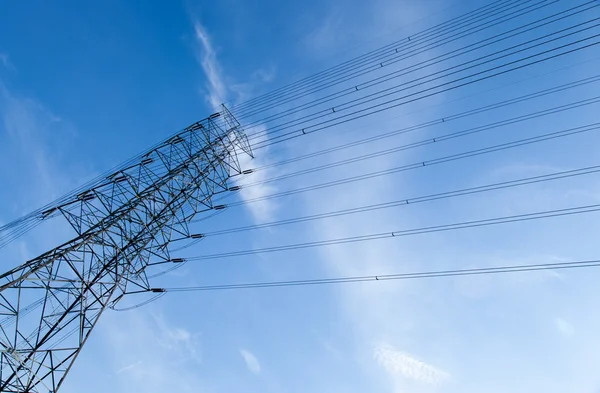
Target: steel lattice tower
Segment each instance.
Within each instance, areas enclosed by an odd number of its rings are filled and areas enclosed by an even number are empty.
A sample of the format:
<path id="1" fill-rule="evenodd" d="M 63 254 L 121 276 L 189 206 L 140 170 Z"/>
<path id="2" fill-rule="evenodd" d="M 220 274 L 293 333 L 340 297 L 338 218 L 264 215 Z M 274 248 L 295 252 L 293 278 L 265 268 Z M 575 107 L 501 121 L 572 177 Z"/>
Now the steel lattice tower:
<path id="1" fill-rule="evenodd" d="M 224 105 L 222 111 L 190 126 L 171 138 L 132 160 L 84 191 L 63 199 L 38 215 L 41 220 L 59 216 L 65 217 L 78 234 L 75 238 L 0 275 L 0 391 L 52 393 L 57 391 L 104 310 L 119 301 L 125 293 L 135 291 L 152 291 L 146 272 L 148 266 L 157 262 L 176 262 L 170 258 L 168 246 L 173 237 L 190 237 L 188 223 L 198 212 L 214 210 L 213 196 L 233 189 L 227 185 L 230 176 L 243 173 L 237 153 L 252 155 L 249 143 L 239 123 Z"/>

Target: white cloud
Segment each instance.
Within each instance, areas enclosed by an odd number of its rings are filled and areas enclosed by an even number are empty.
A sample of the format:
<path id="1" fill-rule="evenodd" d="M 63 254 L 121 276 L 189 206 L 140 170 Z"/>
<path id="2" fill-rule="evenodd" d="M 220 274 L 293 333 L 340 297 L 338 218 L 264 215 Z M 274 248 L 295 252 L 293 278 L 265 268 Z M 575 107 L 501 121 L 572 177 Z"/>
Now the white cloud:
<path id="1" fill-rule="evenodd" d="M 159 330 L 160 334 L 158 341 L 159 344 L 166 349 L 175 351 L 179 354 L 179 358 L 185 361 L 189 360 L 200 361 L 200 356 L 197 350 L 198 340 L 198 335 L 193 334 L 183 328 L 169 326 L 167 322 L 162 315 L 153 315 L 153 318 Z"/>
<path id="2" fill-rule="evenodd" d="M 240 349 L 240 353 L 244 360 L 246 364 L 246 365 L 251 372 L 255 374 L 259 374 L 261 370 L 260 364 L 256 357 L 250 352 L 248 350 L 244 349 Z"/>
<path id="3" fill-rule="evenodd" d="M 566 338 L 570 338 L 575 334 L 575 330 L 571 323 L 561 318 L 555 318 L 554 322 L 558 332 Z"/>
<path id="4" fill-rule="evenodd" d="M 134 363 L 129 364 L 123 367 L 116 371 L 116 374 L 119 374 L 127 371 L 132 370 L 142 364 L 143 363 L 141 360 Z"/>
<path id="5" fill-rule="evenodd" d="M 85 356 L 81 361 L 94 363 L 103 352 L 111 362 L 106 368 L 116 370 L 112 375 L 110 382 L 114 391 L 143 391 L 148 393 L 169 391 L 188 392 L 198 392 L 203 383 L 198 367 L 200 361 L 199 334 L 191 332 L 183 327 L 174 325 L 160 313 L 140 310 L 128 312 L 111 312 L 104 315 L 101 328 L 98 329 L 97 336 L 102 339 L 102 348 L 100 354 L 95 354 L 93 358 Z"/>
<path id="6" fill-rule="evenodd" d="M 447 372 L 440 370 L 435 367 L 417 359 L 405 353 L 398 351 L 387 345 L 383 345 L 374 349 L 374 357 L 378 364 L 382 366 L 387 372 L 393 375 L 400 375 L 407 378 L 433 385 L 439 385 L 450 376 Z"/>
<path id="7" fill-rule="evenodd" d="M 278 204 L 272 200 L 251 202 L 247 206 L 256 222 L 261 223 L 273 220 Z M 240 196 L 243 201 L 257 199 L 275 193 L 278 189 L 272 184 L 267 183 L 250 187 L 244 188 L 240 191 Z M 244 176 L 236 178 L 236 184 L 248 184 L 260 182 L 277 175 L 273 169 L 269 168 L 268 169 L 260 170 Z M 252 159 L 247 155 L 244 154 L 240 156 L 240 163 L 242 168 L 255 168 L 260 167 L 268 163 L 264 157 L 268 157 L 268 153 L 269 147 L 261 150 L 260 155 Z M 262 126 L 254 129 L 258 136 L 256 140 L 262 141 L 268 138 L 265 136 L 266 128 Z"/>

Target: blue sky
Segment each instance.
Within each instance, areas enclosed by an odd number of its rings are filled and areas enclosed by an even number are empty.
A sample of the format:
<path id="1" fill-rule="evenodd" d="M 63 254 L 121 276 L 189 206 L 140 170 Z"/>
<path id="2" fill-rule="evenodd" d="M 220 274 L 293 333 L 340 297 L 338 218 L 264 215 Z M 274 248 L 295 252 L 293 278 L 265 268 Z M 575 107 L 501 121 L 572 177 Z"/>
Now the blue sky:
<path id="1" fill-rule="evenodd" d="M 600 392 L 600 320 L 594 311 L 600 304 L 595 270 L 313 287 L 170 294 L 140 309 L 106 312 L 68 377 L 62 392 L 301 392 L 453 393 L 458 392 Z M 228 0 L 219 2 L 63 2 L 52 7 L 46 2 L 3 2 L 0 17 L 0 165 L 0 223 L 6 223 L 45 204 L 193 122 L 214 112 L 214 104 L 240 102 L 473 9 L 483 1 L 406 0 L 277 2 Z M 405 272 L 410 271 L 592 259 L 599 257 L 597 216 L 587 215 L 289 252 L 192 262 L 161 278 L 157 285 L 168 287 Z M 259 223 L 597 165 L 598 132 L 591 132 L 525 147 L 231 209 L 197 227 L 199 232 Z M 597 174 L 576 178 L 350 216 L 206 239 L 180 255 L 192 256 L 396 230 L 590 204 L 600 203 L 600 185 Z M 259 152 L 245 166 L 254 167 L 368 136 L 441 118 L 492 103 L 596 75 L 600 64 L 600 52 L 597 47 L 407 105 Z M 599 121 L 597 104 L 487 132 L 242 191 L 244 199 L 411 163 Z M 277 169 L 255 173 L 249 182 L 501 120 L 595 96 L 598 82 L 528 102 Z M 0 254 L 11 265 L 38 255 L 69 235 L 68 227 L 59 222 L 15 241 Z M 468 39 L 473 42 L 519 24 L 521 19 Z M 564 1 L 530 16 L 532 20 L 568 7 Z M 600 16 L 598 7 L 562 25 Z M 438 48 L 413 61 L 445 53 L 449 48 Z M 128 299 L 122 306 L 137 304 L 138 299 Z M 466 58 L 492 52 L 487 48 Z M 250 132 L 269 130 L 269 123 Z"/>

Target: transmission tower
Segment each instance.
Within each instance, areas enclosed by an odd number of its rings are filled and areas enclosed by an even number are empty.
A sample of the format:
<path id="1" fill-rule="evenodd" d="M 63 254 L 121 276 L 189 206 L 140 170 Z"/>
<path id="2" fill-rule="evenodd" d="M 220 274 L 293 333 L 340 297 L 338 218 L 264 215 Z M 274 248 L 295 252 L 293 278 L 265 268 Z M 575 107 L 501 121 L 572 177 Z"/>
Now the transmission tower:
<path id="1" fill-rule="evenodd" d="M 192 237 L 187 224 L 197 213 L 215 210 L 214 195 L 236 189 L 227 185 L 231 176 L 243 173 L 237 154 L 252 154 L 248 140 L 235 117 L 223 106 L 222 111 L 192 125 L 124 165 L 86 189 L 62 199 L 37 215 L 39 221 L 62 215 L 77 232 L 75 238 L 0 275 L 0 392 L 56 393 L 105 309 L 112 306 L 128 293 L 140 291 L 153 291 L 146 273 L 148 267 L 156 263 L 177 261 L 170 258 L 168 245 L 176 237 Z"/>

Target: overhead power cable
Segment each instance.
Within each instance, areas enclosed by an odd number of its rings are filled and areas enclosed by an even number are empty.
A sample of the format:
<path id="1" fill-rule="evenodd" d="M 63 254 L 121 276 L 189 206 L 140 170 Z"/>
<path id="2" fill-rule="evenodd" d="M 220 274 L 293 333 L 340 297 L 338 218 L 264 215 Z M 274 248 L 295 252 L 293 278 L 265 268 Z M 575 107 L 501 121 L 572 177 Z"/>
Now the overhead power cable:
<path id="1" fill-rule="evenodd" d="M 554 139 L 570 136 L 600 129 L 600 122 L 587 125 L 539 135 L 534 137 L 527 138 L 464 152 L 441 157 L 440 158 L 417 162 L 383 170 L 377 171 L 313 185 L 247 199 L 229 204 L 226 206 L 237 206 L 296 194 L 310 191 L 317 190 L 354 182 L 397 173 L 426 167 L 464 159 L 494 152 L 501 151 Z"/>
<path id="2" fill-rule="evenodd" d="M 392 201 L 351 208 L 311 215 L 258 224 L 244 226 L 208 232 L 202 233 L 202 238 L 249 231 L 305 222 L 368 212 L 397 207 L 412 205 L 420 203 L 445 199 L 468 195 L 505 189 L 569 178 L 586 175 L 593 174 L 600 172 L 600 165 L 576 169 L 551 173 L 543 175 L 529 177 L 472 187 L 408 198 L 398 199 Z"/>
<path id="3" fill-rule="evenodd" d="M 402 40 L 395 44 L 389 44 L 384 51 L 380 52 L 374 56 L 367 57 L 358 62 L 348 63 L 344 63 L 331 72 L 325 73 L 321 73 L 320 77 L 314 78 L 308 83 L 301 84 L 283 91 L 277 92 L 272 92 L 271 97 L 259 97 L 259 102 L 253 102 L 251 106 L 253 108 L 262 105 L 266 102 L 279 101 L 292 94 L 297 94 L 313 85 L 318 85 L 337 75 L 342 75 L 346 72 L 357 68 L 366 64 L 378 64 L 383 60 L 391 56 L 395 56 L 399 53 L 403 53 L 406 48 L 425 42 L 427 42 L 438 37 L 442 37 L 446 34 L 459 32 L 463 28 L 497 15 L 508 10 L 524 6 L 533 1 L 531 0 L 525 1 L 508 1 L 498 7 L 491 8 L 482 13 L 466 14 L 467 18 L 463 18 L 447 25 L 441 29 L 435 29 L 424 35 L 414 34 L 411 38 Z M 242 112 L 248 110 L 248 105 L 242 104 L 234 107 L 235 112 Z M 535 3 L 535 5 L 546 3 L 551 4 L 546 0 Z"/>
<path id="4" fill-rule="evenodd" d="M 399 106 L 408 102 L 396 103 L 401 100 L 417 96 L 407 102 L 438 94 L 435 90 L 447 86 L 454 88 L 470 84 L 554 58 L 598 44 L 598 41 L 594 41 L 600 34 L 593 34 L 562 45 L 557 46 L 498 65 L 496 61 L 536 47 L 542 46 L 567 37 L 598 27 L 600 23 L 541 42 L 531 46 L 498 56 L 464 68 L 452 71 L 456 66 L 400 84 L 360 98 L 336 106 L 335 112 L 330 109 L 317 111 L 269 128 L 266 133 L 256 134 L 250 140 L 279 133 L 288 129 L 302 126 L 300 131 L 304 133 L 315 130 L 322 126 L 330 126 L 340 119 L 353 120 Z M 362 106 L 405 91 L 440 80 L 440 84 L 371 105 L 367 107 Z M 489 68 L 476 71 L 449 81 L 448 77 L 485 64 L 490 64 Z M 269 145 L 274 143 L 273 139 L 278 139 L 297 132 L 296 130 L 286 132 L 265 143 Z M 253 149 L 259 149 L 265 142 L 261 141 L 253 143 Z M 346 114 L 338 114 L 358 107 L 362 107 Z M 503 70 L 487 76 L 485 75 L 498 70 Z M 422 97 L 418 95 L 434 91 Z M 571 49 L 574 45 L 581 45 L 577 48 Z M 550 55 L 543 58 L 538 58 L 544 55 Z M 509 66 L 516 66 L 511 68 L 504 69 Z M 523 64 L 526 60 L 531 62 Z"/>
<path id="5" fill-rule="evenodd" d="M 380 176 L 442 163 L 479 155 L 542 141 L 589 131 L 597 129 L 596 124 L 547 134 L 536 137 L 490 147 L 453 155 L 418 163 L 403 166 L 386 170 L 325 183 L 297 189 L 245 200 L 222 206 L 236 206 L 279 197 L 291 195 L 299 193 L 348 183 Z M 6 244 L 20 234 L 18 232 L 11 237 L 5 237 L 0 240 Z M 277 179 L 266 179 L 265 182 L 271 182 Z M 207 211 L 212 209 L 206 208 Z M 253 184 L 258 186 L 258 183 Z M 238 186 L 237 189 L 242 188 Z"/>
<path id="6" fill-rule="evenodd" d="M 268 253 L 288 251 L 334 245 L 356 243 L 383 239 L 388 238 L 396 238 L 437 232 L 441 232 L 464 229 L 511 223 L 537 220 L 549 218 L 583 214 L 600 211 L 600 204 L 589 205 L 552 210 L 542 211 L 531 213 L 476 220 L 447 224 L 394 231 L 325 240 L 291 244 L 278 246 L 226 252 L 181 258 L 181 261 L 191 261 L 210 260 Z"/>
<path id="7" fill-rule="evenodd" d="M 516 65 L 510 68 L 498 71 L 497 69 L 506 66 L 507 64 L 501 65 L 485 71 L 497 71 L 489 75 L 483 76 L 476 79 L 464 81 L 474 75 L 464 77 L 416 92 L 394 99 L 365 108 L 331 119 L 318 122 L 310 125 L 310 127 L 288 132 L 271 139 L 256 144 L 252 146 L 253 151 L 259 150 L 270 146 L 303 136 L 303 135 L 319 131 L 372 115 L 413 102 L 417 101 L 459 88 L 501 75 L 537 64 L 598 45 L 600 41 L 595 41 L 575 48 L 566 50 L 562 52 L 553 54 L 540 59 L 534 60 L 524 64 Z M 600 36 L 600 34 L 579 41 L 584 41 Z M 544 52 L 552 52 L 556 50 L 565 48 L 559 47 Z M 519 62 L 524 59 L 521 59 L 511 63 Z M 453 85 L 456 81 L 461 83 Z M 539 56 L 537 54 L 530 57 Z"/>
<path id="8" fill-rule="evenodd" d="M 600 81 L 600 75 L 595 75 L 564 84 L 559 85 L 502 101 L 476 108 L 470 110 L 436 118 L 424 122 L 364 138 L 315 151 L 299 155 L 251 168 L 250 171 L 254 172 L 316 157 L 337 151 L 395 136 L 410 132 L 415 129 L 425 128 L 447 123 L 455 120 L 520 103 L 527 102 L 534 99 L 559 92 L 586 85 Z M 479 91 L 476 93 L 440 103 L 410 112 L 404 113 L 396 117 L 405 117 L 411 114 L 425 111 L 435 107 L 487 94 L 499 89 L 501 87 L 495 87 L 490 89 Z M 581 64 L 574 64 L 557 70 L 553 70 L 548 73 L 542 74 L 538 74 L 512 82 L 501 88 L 519 85 L 526 81 L 559 72 L 579 66 Z M 360 127 L 343 131 L 345 135 L 368 128 L 362 124 Z M 273 154 L 286 149 L 282 148 L 277 150 L 269 150 L 269 154 Z"/>
<path id="9" fill-rule="evenodd" d="M 346 143 L 304 154 L 252 168 L 251 171 L 255 172 L 296 162 L 320 156 L 349 148 L 418 130 L 446 123 L 466 117 L 517 104 L 548 95 L 583 86 L 600 81 L 600 74 L 594 76 L 585 78 L 532 93 L 505 100 L 466 111 L 453 114 L 410 126 Z"/>
<path id="10" fill-rule="evenodd" d="M 428 271 L 405 273 L 353 276 L 329 278 L 263 282 L 196 286 L 163 288 L 155 288 L 150 291 L 163 293 L 172 292 L 189 292 L 269 288 L 333 284 L 402 280 L 467 276 L 478 276 L 482 275 L 540 271 L 600 267 L 600 260 L 587 260 L 585 261 L 579 261 L 533 264 L 513 265 L 497 266 L 477 268 Z"/>
<path id="11" fill-rule="evenodd" d="M 342 69 L 349 66 L 352 67 L 358 62 L 364 61 L 367 58 L 379 55 L 385 50 L 407 40 L 403 38 L 379 48 L 360 55 L 352 59 L 343 62 L 313 74 L 252 98 L 244 102 L 230 105 L 231 109 L 242 109 L 248 106 L 255 106 L 258 101 L 263 101 L 277 95 L 296 88 L 304 84 L 318 82 L 318 79 L 324 77 L 332 73 L 338 73 Z M 434 30 L 444 25 L 453 23 L 460 19 L 494 6 L 494 4 L 489 4 L 449 20 L 425 30 L 425 32 Z M 494 3 L 502 3 L 506 1 L 501 0 Z M 416 34 L 421 34 L 424 32 L 420 32 Z"/>
<path id="12" fill-rule="evenodd" d="M 243 109 L 248 106 L 256 106 L 258 101 L 263 101 L 275 98 L 290 91 L 303 87 L 302 85 L 314 83 L 319 83 L 319 79 L 326 78 L 330 75 L 339 73 L 349 67 L 351 68 L 370 59 L 375 57 L 400 44 L 411 40 L 407 36 L 399 40 L 386 45 L 378 49 L 373 50 L 357 57 L 341 63 L 289 84 L 253 98 L 245 102 L 232 106 L 233 109 Z M 497 4 L 490 4 L 452 19 L 413 35 L 413 40 L 419 40 L 424 33 L 434 33 L 446 24 L 450 27 L 456 27 L 458 21 L 485 11 L 486 8 L 490 8 L 498 5 L 498 3 L 507 3 L 511 2 L 502 0 L 495 2 Z"/>
<path id="13" fill-rule="evenodd" d="M 322 74 L 334 68 L 341 67 L 341 63 L 330 65 L 325 68 L 319 67 L 319 63 L 315 63 L 308 67 L 309 72 L 298 71 L 288 79 L 292 81 L 279 85 L 254 96 L 244 101 L 237 102 L 232 99 L 224 103 L 228 108 L 232 108 L 247 104 L 251 101 L 262 99 L 264 96 L 271 95 L 279 91 L 284 90 L 291 85 L 295 85 Z M 394 36 L 398 36 L 409 27 L 424 25 L 436 15 L 451 15 L 449 11 L 465 4 L 456 2 L 456 3 L 435 9 L 426 15 L 408 23 L 400 24 L 395 30 Z M 366 46 L 367 42 L 376 41 L 375 37 L 361 43 L 357 43 L 355 46 L 338 52 L 331 57 L 331 59 L 338 58 L 346 54 Z M 382 47 L 368 51 L 348 60 L 344 63 L 356 61 L 358 58 L 362 58 L 371 53 L 382 50 Z M 386 47 L 395 45 L 393 42 L 384 46 Z M 399 41 L 404 41 L 409 38 L 404 37 Z M 383 40 L 383 35 L 378 38 Z M 500 2 L 506 0 L 496 0 Z M 447 19 L 445 23 L 450 22 Z M 218 105 L 215 109 L 219 109 Z M 386 36 L 392 33 L 387 33 Z M 489 3 L 486 7 L 490 6 Z"/>
<path id="14" fill-rule="evenodd" d="M 242 118 L 252 118 L 260 114 L 293 102 L 305 97 L 310 98 L 317 97 L 307 102 L 296 104 L 284 111 L 269 115 L 245 124 L 246 129 L 255 124 L 272 121 L 282 117 L 288 116 L 347 95 L 359 95 L 366 89 L 402 76 L 464 55 L 499 43 L 508 39 L 525 34 L 573 16 L 598 6 L 593 1 L 586 3 L 522 25 L 515 28 L 507 29 L 490 37 L 452 49 L 447 52 L 409 65 L 403 68 L 386 73 L 358 83 L 351 83 L 352 80 L 388 69 L 393 65 L 408 59 L 414 59 L 423 54 L 428 54 L 432 51 L 451 43 L 482 32 L 495 26 L 523 16 L 528 13 L 538 10 L 550 4 L 542 4 L 519 14 L 513 14 L 508 18 L 490 23 L 485 23 L 463 32 L 455 32 L 452 36 L 424 45 L 413 45 L 405 50 L 399 52 L 391 59 L 386 60 L 380 59 L 374 64 L 366 68 L 354 70 L 348 74 L 336 77 L 308 91 L 284 100 L 278 100 L 266 108 L 258 108 L 250 113 L 236 113 Z M 329 90 L 341 84 L 345 85 L 337 90 L 322 97 L 318 93 Z"/>
<path id="15" fill-rule="evenodd" d="M 1 228 L 0 231 L 5 230 L 15 229 L 13 235 L 18 236 L 26 232 L 33 227 L 34 227 L 40 222 L 38 216 L 37 218 L 38 213 L 44 210 L 49 206 L 51 206 L 54 204 L 50 204 L 35 212 L 30 215 L 11 223 L 6 226 Z M 79 188 L 69 195 L 86 188 L 86 186 L 90 186 L 91 182 Z M 95 181 L 100 181 L 104 178 L 101 176 Z"/>
<path id="16" fill-rule="evenodd" d="M 31 214 L 20 219 L 12 222 L 0 228 L 0 243 L 4 239 L 5 241 L 9 237 L 13 239 L 25 233 L 40 223 L 39 213 L 61 201 L 55 201 L 55 202 L 47 205 L 42 208 L 37 210 Z M 64 197 L 67 198 L 77 192 L 90 187 L 96 182 L 103 180 L 105 176 L 99 176 L 98 178 L 78 188 Z M 7 231 L 12 232 L 8 235 L 5 235 Z M 3 242 L 3 245 L 7 244 L 9 242 Z M 110 171 L 105 173 L 110 175 Z M 128 161 L 133 161 L 134 159 Z"/>
<path id="17" fill-rule="evenodd" d="M 403 76 L 475 51 L 514 37 L 528 33 L 532 31 L 577 15 L 600 6 L 595 0 L 587 3 L 523 25 L 500 33 L 496 35 L 434 57 L 430 58 L 361 83 L 356 84 L 318 98 L 311 101 L 260 119 L 244 124 L 244 129 L 248 130 L 262 124 L 296 114 L 300 112 L 349 95 L 356 95 L 367 89 Z M 424 53 L 428 53 L 432 48 L 429 48 L 417 51 L 412 51 L 404 56 L 391 62 L 387 62 L 386 66 L 405 60 Z M 279 109 L 283 103 L 277 102 Z M 356 77 L 363 75 L 359 73 Z M 252 137 L 253 133 L 248 135 Z M 582 24 L 591 22 L 587 21 Z"/>
<path id="18" fill-rule="evenodd" d="M 447 141 L 511 125 L 538 118 L 556 114 L 590 105 L 596 104 L 600 102 L 600 96 L 579 101 L 546 109 L 488 124 L 424 139 L 357 156 L 304 169 L 298 170 L 258 181 L 247 183 L 241 183 L 237 186 L 241 188 L 246 188 L 270 183 L 317 172 L 367 160 L 374 159 L 379 157 L 433 144 L 437 144 Z"/>

